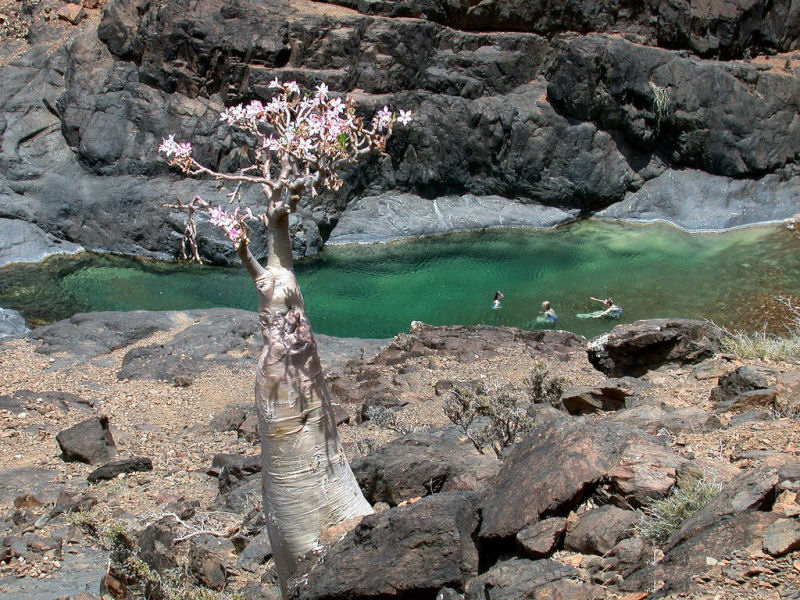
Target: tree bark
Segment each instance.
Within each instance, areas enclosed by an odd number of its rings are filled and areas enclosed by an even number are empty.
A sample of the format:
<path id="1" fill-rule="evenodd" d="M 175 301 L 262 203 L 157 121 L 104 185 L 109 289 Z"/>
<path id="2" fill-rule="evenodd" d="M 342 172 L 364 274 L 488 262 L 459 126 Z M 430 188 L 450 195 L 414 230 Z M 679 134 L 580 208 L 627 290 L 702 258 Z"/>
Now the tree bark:
<path id="1" fill-rule="evenodd" d="M 255 394 L 261 431 L 263 507 L 284 598 L 287 579 L 295 572 L 299 558 L 316 547 L 324 528 L 347 519 L 372 513 L 372 508 L 365 499 L 343 453 L 319 359 L 317 347 L 294 274 L 287 212 L 268 213 L 269 253 L 266 268 L 261 267 L 243 242 L 236 250 L 253 278 L 259 295 L 259 319 L 264 341 L 255 378 Z"/>

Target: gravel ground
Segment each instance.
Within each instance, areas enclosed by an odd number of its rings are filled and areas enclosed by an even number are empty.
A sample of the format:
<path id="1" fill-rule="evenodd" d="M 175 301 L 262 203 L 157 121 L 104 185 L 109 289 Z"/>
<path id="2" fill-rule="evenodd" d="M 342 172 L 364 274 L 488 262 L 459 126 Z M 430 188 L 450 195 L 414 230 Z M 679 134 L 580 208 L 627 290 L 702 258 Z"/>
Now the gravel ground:
<path id="1" fill-rule="evenodd" d="M 252 402 L 252 366 L 209 369 L 185 388 L 158 381 L 118 381 L 116 375 L 130 346 L 81 364 L 54 370 L 56 359 L 37 353 L 33 341 L 22 339 L 0 343 L 0 396 L 11 396 L 22 389 L 33 392 L 18 410 L 0 410 L 0 470 L 29 467 L 53 472 L 52 489 L 84 489 L 92 466 L 62 461 L 55 435 L 90 416 L 92 409 L 72 404 L 68 410 L 61 402 L 37 395 L 47 392 L 69 392 L 93 404 L 93 410 L 108 416 L 120 458 L 143 456 L 152 459 L 153 471 L 131 474 L 91 487 L 98 500 L 91 516 L 102 522 L 121 518 L 145 523 L 163 512 L 163 504 L 182 497 L 200 501 L 200 510 L 213 511 L 218 481 L 205 473 L 216 453 L 258 454 L 258 447 L 238 437 L 235 432 L 213 432 L 208 424 L 228 404 Z M 442 397 L 435 396 L 434 385 L 440 381 L 482 381 L 494 386 L 520 386 L 535 359 L 543 360 L 551 372 L 564 378 L 568 385 L 597 385 L 605 378 L 589 364 L 584 352 L 576 351 L 566 358 L 538 354 L 521 342 L 469 357 L 449 355 L 423 356 L 407 360 L 402 365 L 374 367 L 412 403 L 399 413 L 405 426 L 442 426 L 448 422 L 442 410 Z M 709 432 L 685 433 L 670 438 L 676 451 L 691 459 L 704 458 L 732 469 L 749 467 L 781 457 L 800 454 L 800 421 L 776 416 L 772 419 Z M 720 558 L 697 583 L 704 594 L 672 598 L 737 599 L 800 598 L 800 553 L 794 552 L 778 560 L 764 554 L 758 545 Z M 645 393 L 665 406 L 698 406 L 710 412 L 709 392 L 716 384 L 715 369 L 724 373 L 742 362 L 723 357 L 698 369 L 690 366 L 663 368 L 641 378 L 653 386 Z M 367 438 L 373 445 L 387 442 L 400 434 L 368 424 L 356 425 L 354 420 L 340 427 L 341 437 L 353 455 Z M 0 566 L 0 578 L 8 574 L 58 578 L 58 567 L 51 562 L 21 571 L 18 565 Z M 134 345 L 164 343 L 174 332 L 161 332 Z M 333 375 L 355 381 L 353 371 Z M 350 414 L 357 414 L 358 404 L 343 406 Z M 641 596 L 623 594 L 615 597 L 635 600 Z M 787 364 L 778 366 L 788 371 L 797 365 Z M 217 526 L 229 525 L 222 516 Z"/>

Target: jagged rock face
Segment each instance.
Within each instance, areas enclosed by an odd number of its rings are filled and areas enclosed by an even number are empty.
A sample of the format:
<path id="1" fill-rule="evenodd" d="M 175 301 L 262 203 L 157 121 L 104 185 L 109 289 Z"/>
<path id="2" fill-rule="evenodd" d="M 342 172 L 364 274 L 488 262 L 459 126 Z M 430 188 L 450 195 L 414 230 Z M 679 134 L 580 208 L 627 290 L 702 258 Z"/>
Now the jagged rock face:
<path id="1" fill-rule="evenodd" d="M 610 2 L 588 2 L 581 0 L 534 2 L 521 2 L 513 0 L 494 0 L 486 2 L 455 0 L 444 2 L 433 0 L 414 0 L 402 2 L 391 0 L 377 0 L 367 3 L 356 0 L 325 0 L 344 6 L 380 15 L 425 18 L 460 29 L 479 30 L 528 31 L 546 36 L 566 31 L 590 32 L 603 31 L 625 34 L 643 44 L 690 49 L 698 55 L 741 58 L 746 49 L 753 47 L 755 51 L 784 51 L 796 48 L 796 40 L 800 24 L 800 11 L 788 0 L 773 2 L 694 0 L 658 1 L 617 0 Z"/>
<path id="2" fill-rule="evenodd" d="M 800 146 L 799 83 L 791 57 L 783 69 L 745 62 L 727 63 L 705 58 L 735 59 L 797 48 L 800 13 L 788 0 L 602 2 L 430 1 L 319 2 L 274 0 L 262 1 L 111 0 L 98 27 L 85 24 L 60 46 L 48 39 L 0 71 L 0 216 L 34 223 L 48 233 L 92 249 L 156 255 L 177 254 L 182 223 L 161 204 L 196 194 L 224 203 L 228 190 L 212 182 L 182 181 L 156 153 L 161 138 L 170 133 L 193 142 L 197 158 L 218 169 L 231 170 L 246 162 L 237 147 L 242 138 L 219 121 L 217 114 L 225 106 L 256 98 L 269 98 L 268 82 L 276 77 L 312 87 L 324 80 L 334 90 L 352 93 L 366 114 L 385 104 L 413 109 L 416 120 L 393 135 L 385 157 L 376 157 L 346 174 L 343 189 L 303 205 L 292 225 L 296 255 L 316 253 L 352 200 L 382 194 L 413 194 L 425 215 L 425 202 L 443 196 L 487 197 L 542 204 L 585 214 L 619 203 L 612 216 L 680 216 L 681 225 L 694 226 L 680 206 L 702 213 L 703 204 L 668 185 L 634 196 L 650 181 L 691 167 L 693 189 L 715 188 L 714 206 L 727 207 L 733 199 L 746 217 L 722 220 L 722 226 L 790 216 L 800 179 L 795 169 L 795 149 Z M 198 228 L 206 258 L 222 263 L 235 258 L 220 233 L 202 221 Z M 257 255 L 264 253 L 263 231 L 256 230 L 252 245 Z M 243 204 L 260 202 L 259 190 L 245 191 Z M 743 194 L 741 180 L 753 182 L 760 194 Z M 663 89 L 667 103 L 658 109 L 655 101 Z"/>

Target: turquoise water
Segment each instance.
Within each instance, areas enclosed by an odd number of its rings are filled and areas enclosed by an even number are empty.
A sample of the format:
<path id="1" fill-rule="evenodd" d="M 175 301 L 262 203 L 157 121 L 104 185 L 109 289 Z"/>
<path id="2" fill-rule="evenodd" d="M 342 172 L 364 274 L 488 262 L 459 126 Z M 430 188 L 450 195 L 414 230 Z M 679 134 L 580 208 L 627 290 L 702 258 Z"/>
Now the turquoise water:
<path id="1" fill-rule="evenodd" d="M 769 302 L 777 295 L 798 295 L 800 284 L 800 238 L 777 225 L 743 229 L 723 233 L 691 234 L 662 224 L 640 225 L 586 221 L 553 230 L 509 229 L 457 234 L 384 244 L 328 247 L 318 256 L 297 262 L 296 269 L 315 331 L 334 336 L 387 337 L 408 329 L 412 319 L 434 324 L 485 324 L 543 328 L 536 320 L 543 300 L 550 300 L 560 319 L 554 326 L 590 336 L 610 330 L 615 324 L 644 318 L 673 317 L 707 318 L 731 328 L 758 329 L 765 323 Z M 32 325 L 48 322 L 79 312 L 103 310 L 162 310 L 228 306 L 255 310 L 258 304 L 251 282 L 242 268 L 202 266 L 87 253 L 72 257 L 55 257 L 37 265 L 16 265 L 0 270 L 0 306 L 18 309 Z M 574 315 L 602 308 L 588 297 L 611 297 L 625 310 L 620 321 L 580 320 Z M 506 295 L 499 310 L 491 310 L 492 297 L 498 288 Z"/>

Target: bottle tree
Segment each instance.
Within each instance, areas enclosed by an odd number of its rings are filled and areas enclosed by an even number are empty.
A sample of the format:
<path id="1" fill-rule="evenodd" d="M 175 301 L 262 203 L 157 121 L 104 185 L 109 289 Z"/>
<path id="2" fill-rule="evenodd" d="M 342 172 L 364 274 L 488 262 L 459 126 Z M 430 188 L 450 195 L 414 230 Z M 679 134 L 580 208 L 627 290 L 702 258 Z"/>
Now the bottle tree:
<path id="1" fill-rule="evenodd" d="M 263 507 L 284 598 L 287 582 L 302 555 L 318 546 L 319 537 L 325 527 L 372 512 L 359 487 L 343 453 L 312 330 L 293 269 L 289 217 L 305 194 L 315 196 L 325 189 L 338 189 L 342 184 L 340 170 L 375 152 L 382 152 L 396 122 L 407 124 L 411 119 L 410 110 L 394 113 L 384 106 L 368 124 L 356 114 L 354 100 L 330 96 L 326 84 L 319 85 L 313 94 L 303 94 L 295 82 L 280 83 L 276 78 L 269 86 L 277 92 L 267 104 L 257 101 L 231 107 L 220 113 L 222 122 L 250 133 L 252 164 L 233 173 L 223 173 L 203 165 L 193 157 L 191 143 L 176 141 L 173 134 L 164 139 L 159 149 L 172 164 L 191 176 L 208 177 L 236 184 L 230 203 L 234 202 L 241 184 L 259 185 L 264 196 L 263 208 L 258 211 L 217 206 L 198 196 L 174 206 L 188 212 L 183 251 L 185 258 L 201 262 L 196 240 L 195 218 L 201 213 L 225 232 L 254 282 L 259 299 L 259 318 L 263 341 L 255 378 L 255 397 L 260 419 Z M 263 267 L 248 250 L 249 221 L 260 220 L 268 231 L 268 258 Z"/>

